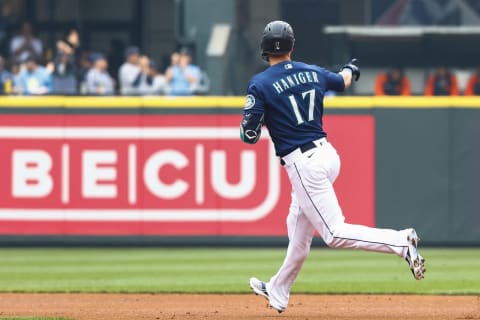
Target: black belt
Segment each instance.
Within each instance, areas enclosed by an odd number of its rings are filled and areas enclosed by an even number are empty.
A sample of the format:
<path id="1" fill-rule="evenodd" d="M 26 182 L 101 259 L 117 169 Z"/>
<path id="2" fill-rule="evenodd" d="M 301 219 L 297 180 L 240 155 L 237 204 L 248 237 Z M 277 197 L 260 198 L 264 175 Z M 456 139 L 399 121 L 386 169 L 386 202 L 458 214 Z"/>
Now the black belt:
<path id="1" fill-rule="evenodd" d="M 298 147 L 302 153 L 304 153 L 312 149 L 317 147 L 314 142 L 309 142 L 305 144 Z M 286 164 L 282 158 L 280 160 L 280 164 L 283 166 Z"/>
<path id="2" fill-rule="evenodd" d="M 313 142 L 309 142 L 299 147 L 302 153 L 304 153 L 316 147 L 316 146 Z"/>

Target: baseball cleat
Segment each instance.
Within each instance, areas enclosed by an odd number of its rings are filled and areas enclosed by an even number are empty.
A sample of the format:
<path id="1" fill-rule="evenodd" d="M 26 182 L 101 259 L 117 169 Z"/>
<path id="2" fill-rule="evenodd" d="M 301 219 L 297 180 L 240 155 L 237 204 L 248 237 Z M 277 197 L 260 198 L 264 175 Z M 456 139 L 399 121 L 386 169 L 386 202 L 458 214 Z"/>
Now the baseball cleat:
<path id="1" fill-rule="evenodd" d="M 413 275 L 416 280 L 420 280 L 424 278 L 424 275 L 426 271 L 425 264 L 425 259 L 418 253 L 417 248 L 419 240 L 420 240 L 414 228 L 408 230 L 407 240 L 408 242 L 408 250 L 405 259 L 409 265 Z"/>
<path id="2" fill-rule="evenodd" d="M 285 309 L 286 308 L 274 306 L 271 302 L 269 296 L 266 286 L 266 283 L 254 277 L 251 277 L 249 283 L 250 287 L 254 292 L 257 295 L 263 296 L 268 302 L 268 307 L 274 309 L 278 311 L 278 313 L 282 313 Z"/>

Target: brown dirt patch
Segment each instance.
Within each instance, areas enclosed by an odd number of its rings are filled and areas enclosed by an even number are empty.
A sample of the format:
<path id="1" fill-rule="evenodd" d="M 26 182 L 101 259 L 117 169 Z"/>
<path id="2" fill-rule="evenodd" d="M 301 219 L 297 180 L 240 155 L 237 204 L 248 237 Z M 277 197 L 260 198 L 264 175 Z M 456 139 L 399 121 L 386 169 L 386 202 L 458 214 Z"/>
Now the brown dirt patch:
<path id="1" fill-rule="evenodd" d="M 325 319 L 473 319 L 480 319 L 480 296 L 440 296 L 382 295 L 292 295 L 290 305 L 287 311 L 279 315 L 276 311 L 266 308 L 266 299 L 252 295 L 159 294 L 0 294 L 0 316 L 62 316 L 78 320 L 94 320 L 113 319 L 117 320 L 150 319 L 279 319 L 300 319 L 304 320 Z"/>

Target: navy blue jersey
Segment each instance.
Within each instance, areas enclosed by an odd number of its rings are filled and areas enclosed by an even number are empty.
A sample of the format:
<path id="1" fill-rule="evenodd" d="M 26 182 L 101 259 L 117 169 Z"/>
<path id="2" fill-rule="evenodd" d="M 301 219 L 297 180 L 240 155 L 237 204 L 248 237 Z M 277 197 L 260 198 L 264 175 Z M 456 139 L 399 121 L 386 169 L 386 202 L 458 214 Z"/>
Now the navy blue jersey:
<path id="1" fill-rule="evenodd" d="M 291 61 L 286 61 L 274 65 L 253 77 L 248 86 L 244 117 L 249 114 L 264 114 L 264 122 L 268 129 L 278 156 L 284 156 L 302 145 L 326 136 L 322 126 L 323 104 L 323 98 L 327 90 L 343 91 L 345 87 L 343 78 L 339 73 L 334 73 L 314 65 Z"/>

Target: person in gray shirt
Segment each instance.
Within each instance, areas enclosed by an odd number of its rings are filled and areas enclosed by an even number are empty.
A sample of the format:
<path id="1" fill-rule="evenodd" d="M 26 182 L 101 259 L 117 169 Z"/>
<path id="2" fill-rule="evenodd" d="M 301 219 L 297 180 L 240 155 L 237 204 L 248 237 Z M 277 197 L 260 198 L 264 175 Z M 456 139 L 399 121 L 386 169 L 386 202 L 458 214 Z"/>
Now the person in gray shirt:
<path id="1" fill-rule="evenodd" d="M 87 94 L 106 95 L 110 95 L 114 94 L 114 82 L 110 75 L 108 74 L 107 70 L 108 64 L 106 59 L 104 55 L 100 53 L 96 53 L 91 56 L 93 62 L 93 66 L 88 72 L 86 76 L 87 90 Z"/>
<path id="2" fill-rule="evenodd" d="M 136 95 L 140 94 L 139 88 L 141 81 L 142 76 L 142 72 L 140 64 L 141 57 L 139 48 L 134 46 L 129 46 L 125 52 L 126 60 L 119 69 L 118 77 L 120 85 L 120 93 L 123 95 Z"/>

